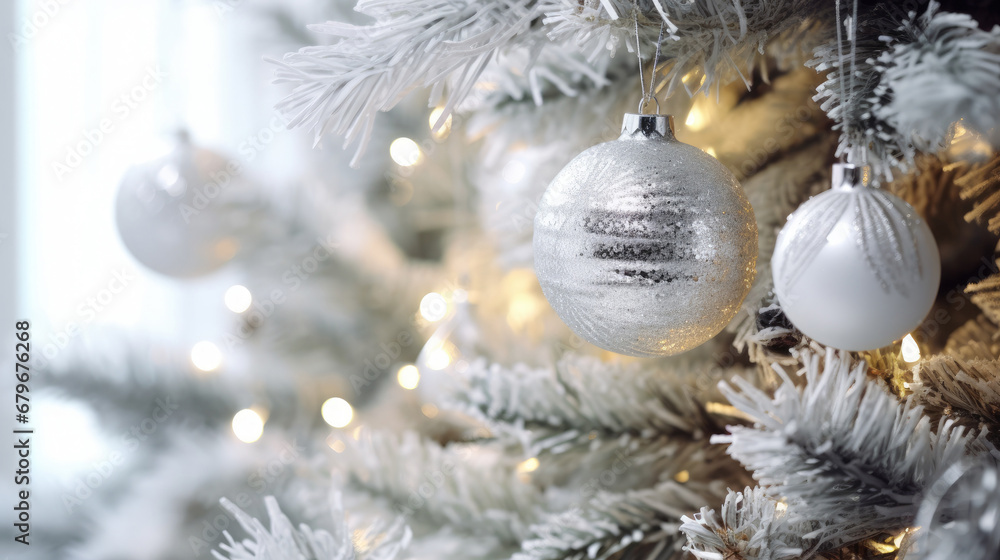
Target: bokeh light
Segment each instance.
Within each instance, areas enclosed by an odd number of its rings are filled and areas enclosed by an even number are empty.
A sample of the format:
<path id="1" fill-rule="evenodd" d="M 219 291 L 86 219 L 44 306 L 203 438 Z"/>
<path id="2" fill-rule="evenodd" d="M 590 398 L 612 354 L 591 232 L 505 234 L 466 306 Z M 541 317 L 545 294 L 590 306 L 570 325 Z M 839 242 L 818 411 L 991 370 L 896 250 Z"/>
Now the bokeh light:
<path id="1" fill-rule="evenodd" d="M 336 397 L 325 400 L 321 408 L 321 415 L 325 422 L 331 426 L 337 428 L 342 428 L 350 424 L 353 418 L 353 410 L 350 404 L 344 399 Z"/>
<path id="2" fill-rule="evenodd" d="M 410 390 L 414 389 L 418 386 L 420 379 L 420 374 L 418 368 L 411 364 L 401 366 L 397 374 L 397 381 L 402 388 Z"/>
<path id="3" fill-rule="evenodd" d="M 225 305 L 228 309 L 236 313 L 241 313 L 249 309 L 252 302 L 252 295 L 248 288 L 239 284 L 231 286 L 225 293 L 224 298 Z"/>
<path id="4" fill-rule="evenodd" d="M 447 315 L 448 307 L 447 300 L 440 294 L 432 291 L 423 297 L 419 305 L 419 311 L 421 316 L 427 321 L 434 322 L 441 320 Z"/>
<path id="5" fill-rule="evenodd" d="M 208 372 L 216 370 L 221 364 L 222 360 L 222 354 L 218 347 L 213 343 L 208 341 L 202 341 L 195 344 L 192 348 L 190 354 L 190 358 L 194 366 L 198 369 L 202 371 Z"/>
<path id="6" fill-rule="evenodd" d="M 399 165 L 405 167 L 416 165 L 421 160 L 421 151 L 416 142 L 409 138 L 405 137 L 399 137 L 390 144 L 390 157 Z"/>
<path id="7" fill-rule="evenodd" d="M 251 409 L 242 409 L 234 415 L 232 422 L 232 428 L 234 433 L 239 440 L 245 443 L 252 443 L 258 441 L 263 432 L 264 422 L 260 415 L 255 411 Z"/>

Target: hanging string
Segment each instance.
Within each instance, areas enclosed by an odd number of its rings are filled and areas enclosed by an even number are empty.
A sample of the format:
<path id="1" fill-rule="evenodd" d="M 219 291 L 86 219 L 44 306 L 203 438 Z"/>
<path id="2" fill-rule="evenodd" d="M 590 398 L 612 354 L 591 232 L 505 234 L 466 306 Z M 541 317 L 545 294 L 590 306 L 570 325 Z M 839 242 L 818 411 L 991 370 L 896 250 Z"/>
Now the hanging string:
<path id="1" fill-rule="evenodd" d="M 639 103 L 638 110 L 639 115 L 643 113 L 645 105 L 651 101 L 655 102 L 657 115 L 660 111 L 660 107 L 657 99 L 654 93 L 657 72 L 657 68 L 659 64 L 660 50 L 660 46 L 662 42 L 664 30 L 664 22 L 661 21 L 654 57 L 648 90 L 645 84 L 644 75 L 643 62 L 640 49 L 641 37 L 639 33 L 638 18 L 638 5 L 634 2 L 634 7 L 633 14 L 636 42 L 636 52 L 638 60 L 639 73 L 642 96 Z"/>
<path id="2" fill-rule="evenodd" d="M 841 17 L 840 0 L 835 0 L 836 34 L 837 38 L 841 108 L 842 129 L 848 141 L 847 160 L 854 160 L 859 147 L 850 144 L 851 137 L 850 132 L 858 126 L 853 108 L 853 99 L 855 83 L 858 18 L 858 0 L 853 0 L 851 22 L 848 32 L 848 40 L 851 44 L 849 65 L 846 61 L 843 52 L 843 41 L 841 27 L 843 23 Z M 867 150 L 861 148 L 860 152 L 863 164 L 867 164 Z M 853 97 L 849 100 L 845 89 L 845 69 L 847 73 L 847 88 Z"/>
<path id="3" fill-rule="evenodd" d="M 853 95 L 854 89 L 854 81 L 856 73 L 855 65 L 857 57 L 856 53 L 858 30 L 858 0 L 854 0 L 852 10 L 852 25 L 850 41 L 851 41 L 850 78 L 850 88 Z M 863 166 L 867 167 L 867 158 L 868 154 L 867 145 L 865 141 L 865 145 L 860 147 L 861 158 Z M 855 115 L 855 128 L 860 128 L 860 124 L 857 120 Z M 862 133 L 861 138 L 865 137 Z"/>
<path id="4" fill-rule="evenodd" d="M 848 103 L 845 88 L 844 69 L 845 71 L 845 60 L 843 51 L 841 25 L 842 25 L 840 5 L 840 0 L 835 0 L 836 31 L 839 72 L 840 73 L 839 80 L 841 103 L 840 109 L 841 115 L 842 133 L 850 140 L 848 132 Z M 846 154 L 840 154 L 843 160 Z M 853 71 L 851 78 L 853 80 Z"/>

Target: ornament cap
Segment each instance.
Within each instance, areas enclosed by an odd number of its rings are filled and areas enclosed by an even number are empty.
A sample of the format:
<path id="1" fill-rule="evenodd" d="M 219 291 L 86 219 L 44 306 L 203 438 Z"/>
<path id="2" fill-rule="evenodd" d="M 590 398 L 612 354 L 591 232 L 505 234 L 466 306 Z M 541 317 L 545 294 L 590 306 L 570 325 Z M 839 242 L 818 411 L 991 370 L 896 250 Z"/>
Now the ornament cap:
<path id="1" fill-rule="evenodd" d="M 866 166 L 858 166 L 854 164 L 846 163 L 834 163 L 832 171 L 832 188 L 837 188 L 848 189 L 869 186 L 871 174 L 870 169 Z"/>
<path id="2" fill-rule="evenodd" d="M 670 140 L 674 139 L 674 130 L 673 115 L 625 113 L 621 130 L 622 136 L 631 137 L 640 132 L 646 138 L 659 137 Z"/>

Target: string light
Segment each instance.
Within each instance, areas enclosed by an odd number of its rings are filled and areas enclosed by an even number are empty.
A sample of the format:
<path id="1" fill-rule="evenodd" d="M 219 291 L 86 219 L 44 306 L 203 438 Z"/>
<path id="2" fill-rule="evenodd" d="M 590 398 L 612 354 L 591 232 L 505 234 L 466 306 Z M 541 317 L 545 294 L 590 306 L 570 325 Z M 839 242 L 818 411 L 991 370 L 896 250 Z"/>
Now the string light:
<path id="1" fill-rule="evenodd" d="M 326 423 L 335 428 L 342 428 L 347 426 L 353 420 L 353 410 L 350 404 L 344 399 L 336 397 L 325 400 L 321 408 L 321 415 Z"/>
<path id="2" fill-rule="evenodd" d="M 439 413 L 439 409 L 434 405 L 430 403 L 426 403 L 421 406 L 421 412 L 428 418 L 435 418 Z"/>
<path id="3" fill-rule="evenodd" d="M 343 452 L 346 448 L 345 443 L 341 439 L 337 438 L 331 436 L 331 437 L 327 439 L 327 444 L 334 452 L 339 453 Z"/>
<path id="4" fill-rule="evenodd" d="M 399 165 L 404 167 L 408 167 L 418 164 L 421 158 L 421 151 L 416 142 L 409 138 L 405 137 L 400 137 L 392 142 L 389 149 L 391 158 Z"/>
<path id="5" fill-rule="evenodd" d="M 703 129 L 708 123 L 708 118 L 706 113 L 697 100 L 690 110 L 686 119 L 685 122 L 686 127 L 693 131 L 697 131 Z"/>
<path id="6" fill-rule="evenodd" d="M 237 313 L 241 313 L 249 309 L 252 302 L 252 295 L 248 288 L 238 284 L 230 287 L 224 294 L 224 301 L 227 308 L 231 311 Z"/>
<path id="7" fill-rule="evenodd" d="M 214 371 L 221 365 L 222 359 L 222 355 L 220 350 L 214 343 L 207 341 L 202 341 L 195 344 L 192 348 L 190 354 L 191 361 L 196 368 L 202 371 L 207 372 Z"/>
<path id="8" fill-rule="evenodd" d="M 397 376 L 397 380 L 400 386 L 405 389 L 412 390 L 418 386 L 420 379 L 420 374 L 418 368 L 411 364 L 409 364 L 401 367 L 398 371 Z"/>
<path id="9" fill-rule="evenodd" d="M 521 473 L 525 473 L 532 472 L 537 470 L 540 464 L 538 458 L 532 457 L 520 463 L 517 467 L 517 472 Z"/>
<path id="10" fill-rule="evenodd" d="M 690 478 L 690 473 L 686 470 L 682 470 L 675 475 L 674 478 L 677 482 L 682 483 L 687 483 Z"/>
<path id="11" fill-rule="evenodd" d="M 515 160 L 510 160 L 504 167 L 502 171 L 502 175 L 505 181 L 511 184 L 519 183 L 524 177 L 526 173 L 526 167 L 522 162 Z"/>
<path id="12" fill-rule="evenodd" d="M 263 432 L 264 421 L 258 413 L 251 409 L 243 409 L 235 414 L 232 421 L 232 428 L 234 433 L 239 440 L 245 443 L 252 443 L 258 441 Z"/>
<path id="13" fill-rule="evenodd" d="M 426 359 L 426 364 L 429 369 L 437 371 L 445 368 L 451 363 L 451 356 L 445 348 L 439 347 L 429 352 Z"/>
<path id="14" fill-rule="evenodd" d="M 699 75 L 699 70 L 692 70 L 685 74 L 682 79 L 683 83 L 689 87 L 699 87 L 704 84 L 706 77 L 703 73 Z M 699 79 L 698 80 L 697 86 L 694 86 L 695 79 L 696 75 Z"/>
<path id="15" fill-rule="evenodd" d="M 897 550 L 900 548 L 903 540 L 910 530 L 907 528 L 893 538 L 893 543 Z"/>
<path id="16" fill-rule="evenodd" d="M 450 115 L 446 118 L 444 122 L 438 130 L 434 132 L 434 127 L 440 117 L 443 113 L 444 109 L 443 107 L 439 107 L 432 110 L 429 117 L 428 123 L 432 131 L 432 135 L 437 139 L 442 140 L 447 137 L 450 133 L 452 125 L 452 116 Z"/>
<path id="17" fill-rule="evenodd" d="M 715 158 L 717 158 L 717 154 L 713 147 L 706 147 L 704 151 L 710 155 Z"/>
<path id="18" fill-rule="evenodd" d="M 509 303 L 506 319 L 508 324 L 516 331 L 520 331 L 529 325 L 537 323 L 537 319 L 544 308 L 544 303 L 533 293 L 520 293 L 513 296 Z"/>
<path id="19" fill-rule="evenodd" d="M 423 297 L 419 305 L 419 313 L 426 321 L 435 322 L 441 320 L 447 315 L 448 307 L 447 300 L 440 294 L 432 291 Z"/>
<path id="20" fill-rule="evenodd" d="M 921 357 L 920 348 L 911 334 L 907 334 L 902 340 L 901 351 L 902 359 L 907 363 L 915 363 L 919 361 Z"/>

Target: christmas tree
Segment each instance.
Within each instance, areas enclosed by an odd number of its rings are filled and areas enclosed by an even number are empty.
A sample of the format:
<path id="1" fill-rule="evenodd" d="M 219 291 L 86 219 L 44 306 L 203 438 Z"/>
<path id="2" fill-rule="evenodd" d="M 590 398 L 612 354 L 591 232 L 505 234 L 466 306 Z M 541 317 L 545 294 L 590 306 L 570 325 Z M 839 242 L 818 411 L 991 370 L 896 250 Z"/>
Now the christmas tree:
<path id="1" fill-rule="evenodd" d="M 141 445 L 98 487 L 63 492 L 62 506 L 82 513 L 51 523 L 49 551 L 78 558 L 375 559 L 465 558 L 535 560 L 604 559 L 980 559 L 1000 557 L 1000 414 L 1000 261 L 994 259 L 1000 227 L 1000 24 L 995 3 L 619 0 L 403 1 L 361 0 L 353 13 L 330 6 L 297 50 L 268 61 L 283 99 L 276 107 L 291 131 L 319 144 L 343 144 L 354 175 L 331 163 L 327 176 L 278 194 L 261 187 L 224 198 L 205 215 L 241 242 L 232 260 L 245 279 L 246 302 L 216 339 L 234 376 L 217 375 L 212 353 L 200 360 L 140 337 L 95 331 L 41 370 L 46 389 L 94 403 L 102 422 L 143 435 Z M 709 276 L 746 268 L 746 291 L 709 340 L 685 352 L 646 358 L 622 355 L 569 328 L 547 285 L 540 285 L 532 240 L 551 201 L 542 194 L 573 158 L 594 145 L 619 139 L 623 115 L 637 106 L 674 116 L 674 135 L 728 168 L 751 207 L 757 245 L 746 264 L 710 259 Z M 855 165 L 866 188 L 900 197 L 906 223 L 927 223 L 940 255 L 940 283 L 920 320 L 887 344 L 860 350 L 826 342 L 795 318 L 772 255 L 805 268 L 838 231 L 819 214 L 807 224 L 822 244 L 786 251 L 778 233 L 802 204 L 829 190 L 837 161 Z M 873 275 L 887 294 L 937 270 L 936 260 L 913 261 L 907 234 L 866 206 L 852 223 Z M 824 326 L 845 320 L 852 334 L 866 332 L 898 314 L 842 306 L 848 317 L 817 316 Z M 587 328 L 608 333 L 620 327 L 601 298 L 624 297 L 612 289 L 600 293 Z M 658 290 L 677 280 L 614 270 L 635 280 L 629 289 Z M 171 395 L 160 407 L 178 419 L 142 428 L 156 395 Z M 644 259 L 614 245 L 610 267 L 628 268 Z M 608 167 L 611 176 L 634 172 L 625 158 Z M 675 307 L 722 304 L 700 301 L 671 301 Z M 638 212 L 635 200 L 619 197 L 625 212 Z M 300 15 L 277 18 L 295 30 Z M 864 300 L 860 279 L 849 291 Z M 583 267 L 584 282 L 600 274 Z M 888 239 L 890 251 L 870 249 Z"/>

